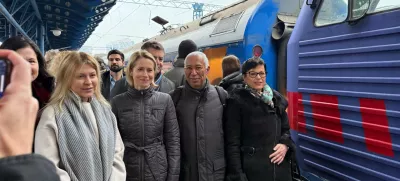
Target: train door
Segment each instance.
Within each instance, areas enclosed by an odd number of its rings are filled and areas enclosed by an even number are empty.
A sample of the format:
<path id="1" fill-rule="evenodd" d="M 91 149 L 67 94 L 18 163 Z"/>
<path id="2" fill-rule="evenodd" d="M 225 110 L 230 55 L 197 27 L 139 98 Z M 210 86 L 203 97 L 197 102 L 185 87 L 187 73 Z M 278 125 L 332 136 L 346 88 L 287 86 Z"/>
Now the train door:
<path id="1" fill-rule="evenodd" d="M 328 180 L 400 180 L 400 43 L 400 1 L 396 0 L 305 0 L 303 7 L 288 45 L 288 96 L 290 101 L 289 114 L 291 126 L 293 130 L 292 135 L 298 147 L 298 157 L 303 173 L 311 173 Z"/>

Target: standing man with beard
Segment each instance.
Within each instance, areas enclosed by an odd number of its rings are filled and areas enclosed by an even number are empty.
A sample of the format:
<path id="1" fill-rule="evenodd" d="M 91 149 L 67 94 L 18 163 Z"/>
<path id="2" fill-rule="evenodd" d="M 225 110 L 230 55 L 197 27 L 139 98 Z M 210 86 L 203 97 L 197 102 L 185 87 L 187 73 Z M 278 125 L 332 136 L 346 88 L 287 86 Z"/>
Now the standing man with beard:
<path id="1" fill-rule="evenodd" d="M 153 41 L 148 41 L 142 45 L 141 50 L 145 50 L 152 54 L 155 60 L 156 60 L 157 68 L 155 74 L 156 72 L 154 79 L 156 85 L 159 85 L 154 89 L 157 91 L 165 93 L 168 93 L 175 89 L 175 84 L 169 79 L 165 76 L 164 76 L 162 72 L 164 56 L 165 56 L 165 51 L 163 47 L 159 42 Z M 127 91 L 129 86 L 127 82 L 125 77 L 115 83 L 115 87 L 111 92 L 110 96 L 110 100 L 117 95 L 121 94 Z"/>
<path id="2" fill-rule="evenodd" d="M 110 93 L 111 91 L 114 87 L 116 82 L 124 77 L 124 71 L 123 73 L 124 63 L 124 54 L 118 50 L 111 50 L 108 54 L 107 58 L 110 71 L 107 71 L 102 74 L 102 89 L 101 91 L 103 96 L 108 100 L 110 100 Z"/>

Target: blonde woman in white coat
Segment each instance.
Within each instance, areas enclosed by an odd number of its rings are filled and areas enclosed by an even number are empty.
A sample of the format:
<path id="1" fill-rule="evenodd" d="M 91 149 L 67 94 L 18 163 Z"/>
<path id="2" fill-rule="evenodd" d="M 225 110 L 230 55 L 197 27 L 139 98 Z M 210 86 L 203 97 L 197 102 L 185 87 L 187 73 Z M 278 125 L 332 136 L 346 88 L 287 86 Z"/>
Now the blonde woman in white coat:
<path id="1" fill-rule="evenodd" d="M 126 177 L 126 172 L 123 160 L 124 146 L 119 133 L 116 123 L 116 119 L 112 112 L 110 107 L 107 102 L 102 96 L 100 92 L 100 72 L 98 63 L 94 58 L 83 52 L 76 52 L 70 51 L 63 54 L 59 61 L 59 67 L 55 75 L 57 84 L 49 103 L 42 114 L 36 132 L 34 151 L 48 158 L 56 165 L 58 174 L 62 181 L 123 181 Z"/>

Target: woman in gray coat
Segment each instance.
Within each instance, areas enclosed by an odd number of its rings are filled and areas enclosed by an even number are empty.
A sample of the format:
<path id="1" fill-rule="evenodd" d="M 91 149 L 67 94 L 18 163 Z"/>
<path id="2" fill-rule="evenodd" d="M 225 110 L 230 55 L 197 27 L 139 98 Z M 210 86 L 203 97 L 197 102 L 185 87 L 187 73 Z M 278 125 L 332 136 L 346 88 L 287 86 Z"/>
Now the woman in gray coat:
<path id="1" fill-rule="evenodd" d="M 154 91 L 155 86 L 154 80 L 156 65 L 155 60 L 151 54 L 143 50 L 133 53 L 127 66 L 126 75 L 127 81 L 130 86 L 128 91 L 113 98 L 111 102 L 113 111 L 117 119 L 118 125 L 125 147 L 124 161 L 126 166 L 127 174 L 127 181 L 178 181 L 180 169 L 180 140 L 179 129 L 174 106 L 172 99 L 168 94 Z"/>

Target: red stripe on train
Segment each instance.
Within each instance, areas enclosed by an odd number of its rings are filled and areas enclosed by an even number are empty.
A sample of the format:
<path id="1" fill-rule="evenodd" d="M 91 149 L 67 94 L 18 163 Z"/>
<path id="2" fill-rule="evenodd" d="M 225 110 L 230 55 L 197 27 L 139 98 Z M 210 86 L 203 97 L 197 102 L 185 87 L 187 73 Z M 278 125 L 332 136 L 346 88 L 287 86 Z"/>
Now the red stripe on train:
<path id="1" fill-rule="evenodd" d="M 314 123 L 314 130 L 317 136 L 327 140 L 334 141 L 340 143 L 344 142 L 342 126 L 340 120 L 340 113 L 338 105 L 338 100 L 337 96 L 325 95 L 321 95 L 311 94 L 310 97 L 312 108 L 313 117 Z"/>
<path id="2" fill-rule="evenodd" d="M 302 96 L 300 93 L 294 92 L 288 92 L 289 108 L 288 110 L 289 122 L 291 129 L 297 131 L 304 133 L 306 133 L 305 121 L 304 112 L 304 107 L 302 103 Z"/>
<path id="3" fill-rule="evenodd" d="M 288 110 L 289 124 L 291 129 L 297 131 L 297 93 L 293 92 L 289 92 L 287 93 L 288 97 L 289 104 L 288 106 Z"/>
<path id="4" fill-rule="evenodd" d="M 385 104 L 383 100 L 370 99 L 364 98 L 360 98 L 360 109 L 364 131 L 366 144 L 369 151 L 384 155 L 393 157 L 394 155 L 392 144 L 391 136 L 389 132 L 388 118 L 387 117 Z"/>
<path id="5" fill-rule="evenodd" d="M 306 133 L 306 121 L 305 117 L 304 112 L 303 97 L 301 93 L 298 93 L 298 114 L 299 112 L 298 117 L 298 131 L 304 133 Z"/>

